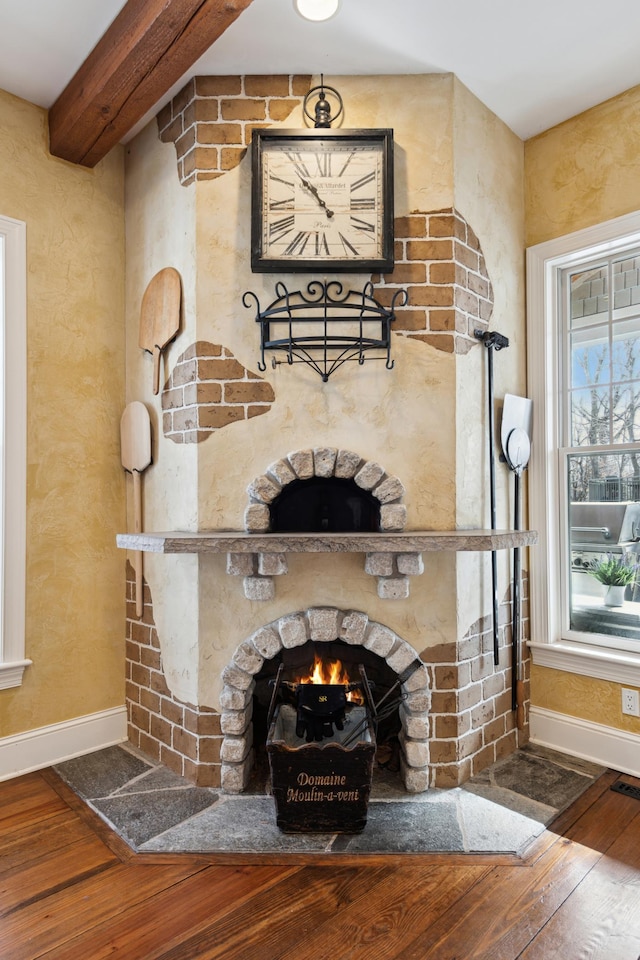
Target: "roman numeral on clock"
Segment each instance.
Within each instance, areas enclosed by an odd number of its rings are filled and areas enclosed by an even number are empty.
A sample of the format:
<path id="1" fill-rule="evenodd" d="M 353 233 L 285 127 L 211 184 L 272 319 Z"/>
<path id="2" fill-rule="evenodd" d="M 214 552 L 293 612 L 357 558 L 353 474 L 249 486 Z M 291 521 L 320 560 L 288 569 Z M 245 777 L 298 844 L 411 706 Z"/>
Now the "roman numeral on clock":
<path id="1" fill-rule="evenodd" d="M 269 174 L 269 179 L 272 181 L 282 183 L 292 189 L 294 188 L 294 182 L 275 175 L 274 173 Z"/>
<path id="2" fill-rule="evenodd" d="M 348 166 L 355 156 L 355 152 L 351 152 L 346 159 L 343 165 L 338 174 L 338 177 L 342 177 Z"/>
<path id="3" fill-rule="evenodd" d="M 366 174 L 353 182 L 351 185 L 351 192 L 358 190 L 375 180 L 375 171 L 371 171 L 370 173 Z"/>
<path id="4" fill-rule="evenodd" d="M 286 210 L 295 208 L 295 198 L 293 196 L 278 200 L 269 200 L 269 210 L 276 211 L 281 209 Z"/>
<path id="5" fill-rule="evenodd" d="M 358 255 L 358 250 L 346 239 L 342 233 L 339 233 L 339 236 L 344 248 L 346 254 L 350 252 L 355 255 Z"/>
<path id="6" fill-rule="evenodd" d="M 302 255 L 306 247 L 311 235 L 310 231 L 299 231 L 284 252 L 284 254 L 289 256 L 296 255 Z"/>
<path id="7" fill-rule="evenodd" d="M 353 210 L 375 210 L 375 197 L 357 198 L 352 196 L 350 199 L 350 208 Z"/>
<path id="8" fill-rule="evenodd" d="M 318 170 L 318 175 L 323 178 L 332 177 L 332 155 L 329 153 L 318 153 L 316 156 L 316 163 Z"/>
<path id="9" fill-rule="evenodd" d="M 310 172 L 304 162 L 300 153 L 287 153 L 286 155 L 295 168 L 299 175 L 308 178 L 311 176 Z"/>
<path id="10" fill-rule="evenodd" d="M 330 252 L 325 233 L 316 232 L 315 237 L 315 256 L 329 256 Z"/>
<path id="11" fill-rule="evenodd" d="M 292 230 L 295 224 L 295 219 L 294 215 L 290 215 L 269 223 L 269 241 L 272 243 L 276 242 L 281 239 Z"/>
<path id="12" fill-rule="evenodd" d="M 354 228 L 361 231 L 369 233 L 375 233 L 375 224 L 357 217 L 351 215 L 351 222 Z"/>

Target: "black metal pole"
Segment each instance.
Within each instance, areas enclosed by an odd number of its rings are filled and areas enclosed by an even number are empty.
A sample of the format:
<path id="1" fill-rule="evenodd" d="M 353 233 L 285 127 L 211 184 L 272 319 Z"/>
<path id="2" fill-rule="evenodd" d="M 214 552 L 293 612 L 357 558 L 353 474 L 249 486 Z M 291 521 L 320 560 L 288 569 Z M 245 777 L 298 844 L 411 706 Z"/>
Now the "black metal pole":
<path id="1" fill-rule="evenodd" d="M 512 630 L 512 710 L 516 711 L 518 707 L 517 689 L 519 676 L 520 629 L 521 620 L 520 611 L 520 580 L 521 576 L 520 565 L 520 548 L 516 545 L 513 552 L 513 585 Z M 520 530 L 520 471 L 518 468 L 514 473 L 514 530 Z"/>
<path id="2" fill-rule="evenodd" d="M 509 347 L 509 340 L 504 335 L 494 332 L 475 330 L 474 334 L 477 339 L 481 340 L 487 350 L 488 392 L 488 425 L 489 447 L 490 497 L 491 529 L 496 530 L 496 496 L 494 438 L 494 394 L 493 371 L 493 351 Z M 494 665 L 499 665 L 499 622 L 497 572 L 497 551 L 492 551 L 491 558 L 492 581 L 493 627 L 493 643 Z"/>

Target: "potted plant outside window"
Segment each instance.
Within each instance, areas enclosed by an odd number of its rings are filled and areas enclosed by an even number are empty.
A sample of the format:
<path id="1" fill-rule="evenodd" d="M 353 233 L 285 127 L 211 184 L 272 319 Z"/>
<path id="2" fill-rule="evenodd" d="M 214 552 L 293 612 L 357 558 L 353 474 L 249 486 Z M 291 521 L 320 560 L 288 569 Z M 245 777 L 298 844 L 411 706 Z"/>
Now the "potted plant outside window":
<path id="1" fill-rule="evenodd" d="M 604 558 L 594 560 L 585 571 L 607 587 L 604 602 L 606 606 L 616 607 L 623 605 L 626 587 L 636 583 L 638 570 L 638 564 L 629 555 L 617 556 L 609 554 Z"/>

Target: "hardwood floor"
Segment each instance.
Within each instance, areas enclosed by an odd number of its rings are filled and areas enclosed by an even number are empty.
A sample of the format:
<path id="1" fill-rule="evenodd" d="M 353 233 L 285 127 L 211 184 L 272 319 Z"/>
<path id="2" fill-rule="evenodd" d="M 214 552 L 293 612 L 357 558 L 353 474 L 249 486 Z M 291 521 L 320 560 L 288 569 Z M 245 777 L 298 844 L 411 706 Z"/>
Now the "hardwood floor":
<path id="1" fill-rule="evenodd" d="M 506 856 L 446 854 L 354 857 L 326 862 L 289 857 L 289 862 L 238 862 L 239 858 L 135 855 L 49 770 L 0 784 L 0 956 L 5 960 L 98 960 L 115 957 L 119 960 L 459 960 L 555 960 L 638 960 L 640 956 L 640 800 L 608 789 L 617 778 L 640 787 L 640 781 L 608 771 L 536 841 L 524 860 Z"/>

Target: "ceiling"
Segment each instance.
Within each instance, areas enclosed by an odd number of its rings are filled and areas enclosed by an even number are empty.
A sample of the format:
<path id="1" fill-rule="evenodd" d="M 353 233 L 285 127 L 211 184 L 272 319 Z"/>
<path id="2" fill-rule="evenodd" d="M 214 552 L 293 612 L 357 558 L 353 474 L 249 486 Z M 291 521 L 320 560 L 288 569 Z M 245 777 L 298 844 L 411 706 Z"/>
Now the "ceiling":
<path id="1" fill-rule="evenodd" d="M 255 0 L 125 138 L 129 139 L 194 75 L 215 74 L 324 73 L 327 83 L 340 74 L 387 74 L 452 72 L 521 138 L 528 138 L 584 110 L 640 83 L 640 58 L 636 49 L 640 33 L 640 2 L 632 0 L 508 0 L 342 0 L 338 14 L 327 23 L 311 24 L 295 14 L 292 0 Z M 46 108 L 51 106 L 124 4 L 123 0 L 0 0 L 0 88 Z"/>

